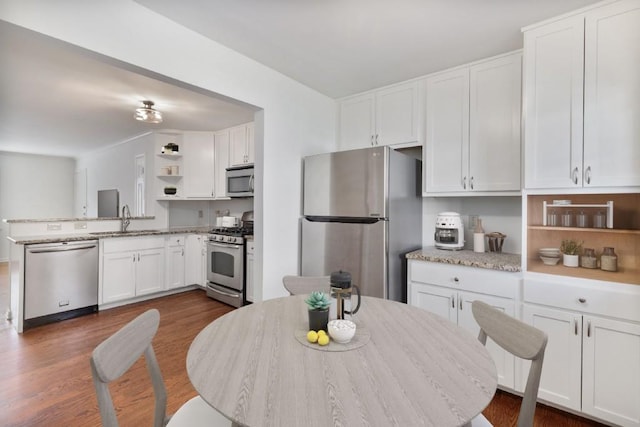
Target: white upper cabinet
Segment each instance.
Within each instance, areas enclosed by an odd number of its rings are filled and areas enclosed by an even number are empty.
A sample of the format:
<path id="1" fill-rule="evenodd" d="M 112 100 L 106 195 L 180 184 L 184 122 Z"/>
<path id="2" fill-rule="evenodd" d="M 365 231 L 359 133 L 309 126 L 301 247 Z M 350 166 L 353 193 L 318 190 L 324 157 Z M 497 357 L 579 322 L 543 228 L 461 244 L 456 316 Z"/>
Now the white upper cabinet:
<path id="1" fill-rule="evenodd" d="M 521 104 L 521 53 L 513 53 L 434 75 L 426 79 L 426 137 L 424 155 L 426 193 L 503 192 L 519 192 L 521 187 L 520 178 L 521 151 L 520 130 Z"/>
<path id="2" fill-rule="evenodd" d="M 340 115 L 339 119 L 340 133 L 339 138 L 341 151 L 379 145 L 390 145 L 417 142 L 419 141 L 419 82 L 414 81 L 396 85 L 357 96 L 346 98 L 340 101 Z"/>
<path id="3" fill-rule="evenodd" d="M 637 125 L 640 109 L 640 6 L 636 0 L 624 0 L 587 11 L 588 12 L 524 30 L 525 151 L 525 187 L 535 189 L 628 186 L 640 186 L 640 129 Z"/>
<path id="4" fill-rule="evenodd" d="M 214 196 L 214 182 L 215 178 L 214 173 L 215 168 L 214 161 L 214 134 L 210 132 L 185 132 L 183 135 L 183 156 L 184 196 L 190 198 L 210 198 Z"/>
<path id="5" fill-rule="evenodd" d="M 467 174 L 468 164 L 469 129 L 469 71 L 467 67 L 427 78 L 426 85 L 426 137 L 424 153 L 424 172 L 426 176 L 426 192 L 451 192 L 464 191 L 466 184 L 462 181 Z"/>
<path id="6" fill-rule="evenodd" d="M 585 21 L 585 55 L 584 86 L 585 90 L 584 129 L 584 185 L 597 187 L 608 186 L 640 186 L 640 2 L 632 0 L 612 4 L 592 11 L 587 14 Z"/>
<path id="7" fill-rule="evenodd" d="M 229 129 L 229 160 L 230 166 L 240 166 L 254 163 L 255 158 L 254 149 L 254 123 L 249 123 L 234 127 Z"/>
<path id="8" fill-rule="evenodd" d="M 226 168 L 230 167 L 229 158 L 229 130 L 225 130 L 214 133 L 214 161 L 215 165 L 214 176 L 214 194 L 215 198 L 223 198 L 227 197 L 226 190 L 227 187 L 226 182 Z"/>

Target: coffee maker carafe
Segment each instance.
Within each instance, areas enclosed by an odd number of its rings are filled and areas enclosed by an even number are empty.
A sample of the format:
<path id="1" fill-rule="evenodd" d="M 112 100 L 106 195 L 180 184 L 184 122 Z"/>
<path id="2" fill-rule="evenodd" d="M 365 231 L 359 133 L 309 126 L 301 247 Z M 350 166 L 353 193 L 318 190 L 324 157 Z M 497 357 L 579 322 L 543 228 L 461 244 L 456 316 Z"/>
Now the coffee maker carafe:
<path id="1" fill-rule="evenodd" d="M 338 319 L 344 319 L 345 314 L 353 315 L 357 312 L 360 306 L 360 292 L 359 288 L 351 283 L 351 275 L 349 272 L 341 271 L 331 273 L 330 278 L 330 293 L 332 300 L 332 309 L 335 304 L 335 311 L 330 317 L 334 316 Z M 357 296 L 357 303 L 355 309 L 351 309 L 351 296 L 354 290 Z"/>

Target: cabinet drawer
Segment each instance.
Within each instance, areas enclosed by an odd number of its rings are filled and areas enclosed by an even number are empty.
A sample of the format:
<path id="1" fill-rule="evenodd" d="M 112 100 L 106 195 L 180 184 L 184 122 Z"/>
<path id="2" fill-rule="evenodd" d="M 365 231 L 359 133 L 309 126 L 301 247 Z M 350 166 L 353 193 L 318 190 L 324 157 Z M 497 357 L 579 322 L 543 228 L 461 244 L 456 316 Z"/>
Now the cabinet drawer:
<path id="1" fill-rule="evenodd" d="M 104 253 L 110 253 L 126 251 L 133 251 L 158 248 L 164 248 L 165 244 L 165 240 L 164 237 L 155 237 L 119 238 L 114 238 L 104 239 L 103 248 Z"/>
<path id="2" fill-rule="evenodd" d="M 587 283 L 575 283 L 566 279 L 553 280 L 531 279 L 527 278 L 524 282 L 523 298 L 524 302 L 554 307 L 586 313 L 606 316 L 635 321 L 640 321 L 640 287 L 633 285 L 622 285 L 615 283 L 601 283 L 593 281 Z"/>
<path id="3" fill-rule="evenodd" d="M 169 246 L 184 246 L 185 242 L 185 236 L 183 235 L 169 235 L 171 236 L 167 237 L 167 242 Z"/>
<path id="4" fill-rule="evenodd" d="M 520 273 L 504 272 L 473 267 L 459 266 L 423 261 L 409 260 L 409 281 L 438 285 L 469 291 L 494 295 L 509 298 L 515 298 L 519 296 L 522 277 Z"/>

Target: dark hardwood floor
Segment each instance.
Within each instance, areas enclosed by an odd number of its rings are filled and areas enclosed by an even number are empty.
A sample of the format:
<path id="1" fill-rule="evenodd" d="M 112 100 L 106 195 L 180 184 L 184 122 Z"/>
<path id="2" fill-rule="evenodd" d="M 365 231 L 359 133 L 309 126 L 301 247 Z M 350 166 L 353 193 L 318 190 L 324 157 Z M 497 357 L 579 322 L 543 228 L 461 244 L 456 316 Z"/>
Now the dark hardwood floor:
<path id="1" fill-rule="evenodd" d="M 196 334 L 206 325 L 233 308 L 207 298 L 203 291 L 197 290 L 101 312 L 33 329 L 19 335 L 12 329 L 0 330 L 0 426 L 98 426 L 100 421 L 89 365 L 90 353 L 99 343 L 140 313 L 152 307 L 159 309 L 161 316 L 160 328 L 153 343 L 168 391 L 168 410 L 171 414 L 183 403 L 196 394 L 187 376 L 185 364 L 188 348 Z M 145 426 L 151 424 L 153 405 L 152 389 L 145 365 L 141 358 L 123 378 L 112 385 L 111 389 L 121 426 Z M 497 426 L 515 426 L 520 402 L 518 397 L 499 391 L 484 414 Z M 572 427 L 600 426 L 599 424 L 539 404 L 536 414 L 535 426 Z M 6 281 L 0 265 L 0 287 Z"/>

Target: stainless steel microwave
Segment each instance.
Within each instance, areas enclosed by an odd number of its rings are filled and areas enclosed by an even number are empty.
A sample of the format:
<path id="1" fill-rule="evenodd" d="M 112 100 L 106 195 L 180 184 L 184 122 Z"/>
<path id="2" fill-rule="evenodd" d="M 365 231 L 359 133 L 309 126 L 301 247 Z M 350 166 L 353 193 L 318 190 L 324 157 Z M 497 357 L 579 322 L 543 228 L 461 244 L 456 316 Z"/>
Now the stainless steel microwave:
<path id="1" fill-rule="evenodd" d="M 254 167 L 253 164 L 247 165 L 227 168 L 226 171 L 227 197 L 253 197 L 254 193 L 254 185 L 255 181 L 254 176 Z"/>

